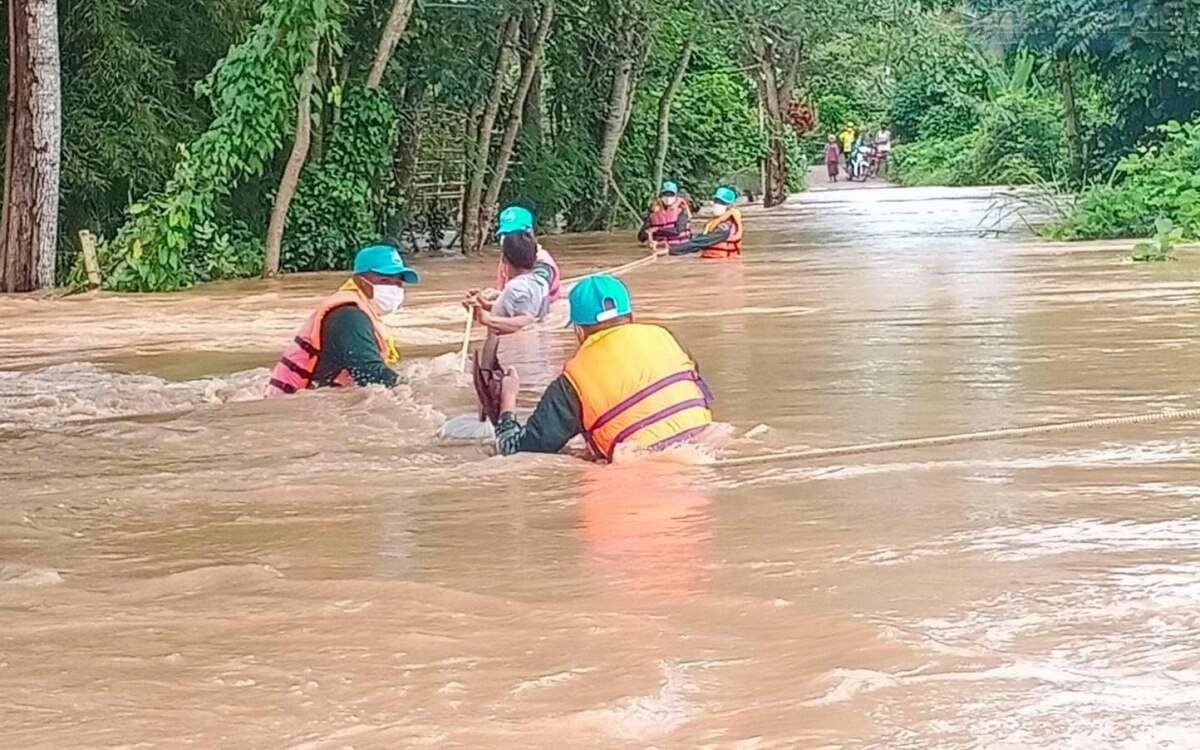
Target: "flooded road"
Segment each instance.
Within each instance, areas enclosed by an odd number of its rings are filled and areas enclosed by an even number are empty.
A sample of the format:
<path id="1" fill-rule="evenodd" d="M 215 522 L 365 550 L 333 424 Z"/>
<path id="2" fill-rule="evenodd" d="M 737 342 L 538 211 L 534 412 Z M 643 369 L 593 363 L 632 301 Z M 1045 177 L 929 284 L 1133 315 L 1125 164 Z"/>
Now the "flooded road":
<path id="1" fill-rule="evenodd" d="M 441 445 L 431 437 L 445 419 L 473 408 L 469 384 L 453 370 L 462 317 L 453 290 L 487 281 L 495 261 L 416 261 L 427 279 L 397 318 L 410 385 L 258 400 L 268 364 L 335 276 L 221 285 L 173 296 L 0 300 L 0 734 L 11 747 L 574 748 L 1002 748 L 1193 747 L 1200 730 L 1200 426 L 1184 422 L 742 469 L 646 462 L 603 468 L 565 457 L 490 458 L 484 446 Z M 814 192 L 770 213 L 748 211 L 747 255 L 739 262 L 662 261 L 627 276 L 640 319 L 668 324 L 698 358 L 718 397 L 717 414 L 740 434 L 722 455 L 737 456 L 1200 405 L 1200 262 L 1130 266 L 1121 245 L 1061 247 L 1015 236 L 979 237 L 990 203 L 986 190 L 878 190 Z M 503 355 L 524 373 L 527 410 L 574 346 L 571 332 L 551 327 L 509 342 Z M 549 238 L 568 277 L 638 257 L 626 237 Z"/>

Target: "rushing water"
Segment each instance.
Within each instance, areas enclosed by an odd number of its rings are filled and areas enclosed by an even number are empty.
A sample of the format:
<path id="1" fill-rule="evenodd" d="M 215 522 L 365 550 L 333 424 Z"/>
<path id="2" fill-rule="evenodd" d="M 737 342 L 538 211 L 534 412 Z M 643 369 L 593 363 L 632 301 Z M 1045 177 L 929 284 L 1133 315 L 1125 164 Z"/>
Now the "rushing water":
<path id="1" fill-rule="evenodd" d="M 865 748 L 1194 747 L 1200 732 L 1200 437 L 1195 423 L 1172 423 L 740 470 L 649 461 L 603 468 L 565 457 L 490 458 L 483 446 L 442 444 L 432 437 L 447 417 L 471 411 L 473 396 L 454 359 L 463 319 L 453 291 L 489 278 L 492 261 L 425 261 L 426 281 L 396 320 L 408 354 L 409 387 L 321 392 L 267 403 L 258 399 L 266 367 L 334 276 L 213 286 L 177 296 L 0 299 L 0 733 L 7 747 Z M 1065 248 L 1018 238 L 980 238 L 986 191 L 881 190 L 814 192 L 774 212 L 750 212 L 748 254 L 741 262 L 666 261 L 629 274 L 639 316 L 669 325 L 698 357 L 737 436 L 723 455 L 899 438 L 1198 405 L 1200 266 L 1193 261 L 1142 267 L 1123 262 L 1121 246 Z M 523 370 L 531 401 L 573 347 L 571 332 L 553 326 L 508 342 L 503 356 Z M 623 236 L 552 238 L 568 276 L 629 260 L 638 253 Z"/>

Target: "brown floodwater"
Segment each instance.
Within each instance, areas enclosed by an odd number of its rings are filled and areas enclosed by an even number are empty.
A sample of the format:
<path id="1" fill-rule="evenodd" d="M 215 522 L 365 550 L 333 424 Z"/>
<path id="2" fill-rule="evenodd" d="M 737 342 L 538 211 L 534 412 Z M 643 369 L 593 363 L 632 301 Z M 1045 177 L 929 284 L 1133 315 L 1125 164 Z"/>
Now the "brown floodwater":
<path id="1" fill-rule="evenodd" d="M 601 468 L 564 455 L 493 458 L 482 444 L 444 444 L 433 437 L 446 419 L 472 410 L 473 394 L 454 362 L 463 319 L 455 291 L 490 279 L 494 258 L 469 261 L 417 259 L 426 280 L 394 320 L 407 354 L 408 387 L 318 392 L 266 403 L 258 398 L 268 367 L 313 303 L 341 280 L 330 275 L 213 285 L 178 295 L 0 299 L 0 729 L 6 747 L 555 748 L 1193 748 L 1200 733 L 1200 436 L 1195 422 L 1151 425 L 743 469 L 648 460 Z M 992 203 L 986 190 L 872 190 L 813 192 L 771 212 L 748 211 L 747 255 L 738 261 L 667 260 L 628 274 L 639 317 L 669 325 L 699 359 L 734 436 L 720 455 L 735 456 L 1200 405 L 1200 262 L 1131 265 L 1127 245 L 1055 246 L 1018 234 L 981 237 Z M 551 326 L 507 340 L 501 355 L 524 373 L 527 410 L 574 346 L 559 309 Z M 569 277 L 639 257 L 626 235 L 549 238 Z"/>

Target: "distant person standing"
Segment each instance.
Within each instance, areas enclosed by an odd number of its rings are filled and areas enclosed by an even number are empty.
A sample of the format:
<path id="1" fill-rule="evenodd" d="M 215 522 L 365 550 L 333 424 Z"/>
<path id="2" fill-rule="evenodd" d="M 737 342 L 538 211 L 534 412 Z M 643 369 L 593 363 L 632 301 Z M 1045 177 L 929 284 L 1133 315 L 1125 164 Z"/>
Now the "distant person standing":
<path id="1" fill-rule="evenodd" d="M 890 130 L 889 124 L 885 122 L 881 126 L 875 138 L 875 142 L 878 152 L 878 175 L 882 178 L 887 179 L 890 153 L 892 141 L 892 134 Z"/>
<path id="2" fill-rule="evenodd" d="M 827 168 L 828 178 L 829 182 L 837 182 L 841 163 L 841 154 L 836 135 L 830 134 L 828 137 L 825 152 L 825 163 Z"/>
<path id="3" fill-rule="evenodd" d="M 855 126 L 853 122 L 848 122 L 840 133 L 839 138 L 842 156 L 845 161 L 847 172 L 849 174 L 853 147 L 856 139 L 857 133 Z"/>

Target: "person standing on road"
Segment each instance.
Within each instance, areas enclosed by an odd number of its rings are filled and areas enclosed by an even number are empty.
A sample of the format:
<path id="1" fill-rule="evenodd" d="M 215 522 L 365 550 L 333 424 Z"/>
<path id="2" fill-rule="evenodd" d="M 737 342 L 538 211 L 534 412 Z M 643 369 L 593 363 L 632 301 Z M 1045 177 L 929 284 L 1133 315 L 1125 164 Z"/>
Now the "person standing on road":
<path id="1" fill-rule="evenodd" d="M 883 179 L 887 179 L 892 138 L 892 134 L 890 130 L 889 124 L 885 122 L 881 126 L 875 138 L 875 142 L 878 152 L 878 176 Z"/>
<path id="2" fill-rule="evenodd" d="M 838 143 L 837 138 L 834 134 L 829 134 L 825 150 L 825 163 L 827 168 L 828 178 L 829 182 L 837 182 L 841 164 L 841 155 Z"/>

